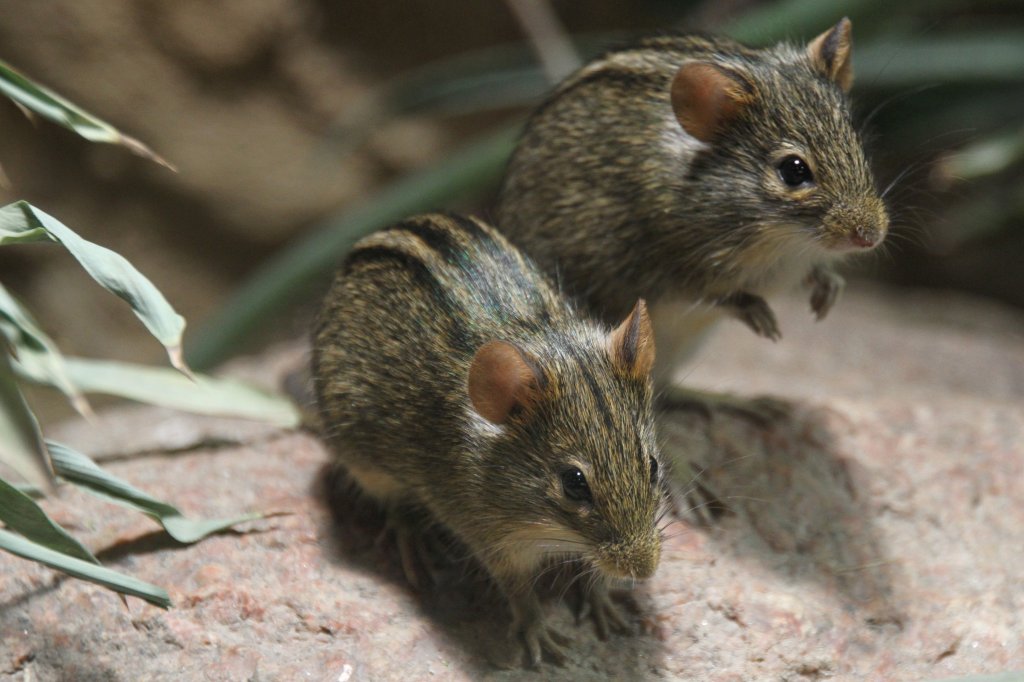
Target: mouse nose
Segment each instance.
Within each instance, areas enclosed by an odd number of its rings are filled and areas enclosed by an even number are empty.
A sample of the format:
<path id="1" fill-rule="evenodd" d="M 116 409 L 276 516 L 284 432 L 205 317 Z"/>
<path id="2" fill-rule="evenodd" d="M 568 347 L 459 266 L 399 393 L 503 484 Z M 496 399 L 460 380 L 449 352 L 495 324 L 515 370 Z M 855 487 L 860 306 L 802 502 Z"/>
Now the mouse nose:
<path id="1" fill-rule="evenodd" d="M 656 533 L 650 533 L 630 541 L 603 547 L 599 552 L 598 563 L 602 570 L 611 577 L 629 579 L 644 579 L 653 575 L 659 563 L 661 551 L 661 542 L 660 535 Z"/>
<path id="2" fill-rule="evenodd" d="M 866 235 L 862 229 L 858 229 L 850 238 L 850 240 L 855 246 L 863 248 L 873 248 L 878 242 L 878 238 L 877 234 Z"/>

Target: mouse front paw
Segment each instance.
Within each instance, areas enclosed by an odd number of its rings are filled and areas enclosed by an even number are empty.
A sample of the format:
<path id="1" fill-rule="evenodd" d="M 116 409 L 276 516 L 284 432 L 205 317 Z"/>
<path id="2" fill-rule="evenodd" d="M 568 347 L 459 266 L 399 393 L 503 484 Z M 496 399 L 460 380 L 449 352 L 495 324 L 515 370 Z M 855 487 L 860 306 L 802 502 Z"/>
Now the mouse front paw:
<path id="1" fill-rule="evenodd" d="M 758 335 L 777 341 L 782 337 L 774 313 L 763 297 L 747 292 L 737 292 L 719 300 L 718 305 L 729 309 L 732 314 L 754 331 Z"/>
<path id="2" fill-rule="evenodd" d="M 629 615 L 625 607 L 612 598 L 612 592 L 605 582 L 599 581 L 590 590 L 584 603 L 589 610 L 589 615 L 594 623 L 599 639 L 606 640 L 610 633 L 625 634 L 633 634 L 635 630 L 629 619 Z M 582 612 L 578 615 L 578 619 L 588 614 Z"/>
<path id="3" fill-rule="evenodd" d="M 545 655 L 558 666 L 564 665 L 568 657 L 567 645 L 571 642 L 571 638 L 548 624 L 541 618 L 529 623 L 524 624 L 517 629 L 517 634 L 521 638 L 526 650 L 530 666 L 535 667 L 539 665 Z"/>
<path id="4" fill-rule="evenodd" d="M 807 277 L 806 282 L 811 288 L 810 305 L 818 320 L 823 320 L 837 300 L 845 285 L 845 279 L 830 269 L 821 266 L 813 268 Z"/>
<path id="5" fill-rule="evenodd" d="M 564 665 L 568 657 L 567 646 L 572 640 L 556 628 L 548 624 L 536 596 L 530 593 L 510 600 L 513 616 L 513 621 L 510 631 L 511 638 L 520 642 L 525 649 L 529 666 L 536 667 L 540 665 L 545 656 L 557 665 Z"/>

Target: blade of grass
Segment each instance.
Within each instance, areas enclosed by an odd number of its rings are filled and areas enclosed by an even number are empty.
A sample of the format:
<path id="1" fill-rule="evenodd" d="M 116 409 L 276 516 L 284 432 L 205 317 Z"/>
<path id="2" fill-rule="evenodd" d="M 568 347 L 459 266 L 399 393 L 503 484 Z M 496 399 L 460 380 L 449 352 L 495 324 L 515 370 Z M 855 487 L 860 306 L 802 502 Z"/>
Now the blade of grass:
<path id="1" fill-rule="evenodd" d="M 741 41 L 757 44 L 766 44 L 771 41 L 785 39 L 808 39 L 834 25 L 844 15 L 852 19 L 856 28 L 861 17 L 875 17 L 884 9 L 891 18 L 894 3 L 885 0 L 845 0 L 841 3 L 818 0 L 784 0 L 779 2 L 762 3 L 733 20 L 725 29 L 725 33 Z M 904 3 L 910 6 L 914 3 Z"/>
<path id="2" fill-rule="evenodd" d="M 291 428 L 299 425 L 300 415 L 293 403 L 283 396 L 265 392 L 238 380 L 196 375 L 191 380 L 170 369 L 129 363 L 88 359 L 68 356 L 64 362 L 71 381 L 79 390 L 89 393 L 102 393 L 194 413 L 265 421 L 286 428 Z M 25 379 L 45 385 L 49 383 L 43 374 L 32 374 L 31 368 L 15 363 L 15 370 Z"/>
<path id="3" fill-rule="evenodd" d="M 0 61 L 0 91 L 25 110 L 32 112 L 73 131 L 82 137 L 93 142 L 108 143 L 123 146 L 135 154 L 153 161 L 171 170 L 175 170 L 173 166 L 140 141 L 121 132 L 111 125 L 89 113 L 48 89 L 35 83 L 3 61 Z"/>
<path id="4" fill-rule="evenodd" d="M 985 83 L 1021 83 L 1024 79 L 1024 32 L 1017 30 L 966 34 L 962 32 L 946 36 L 879 41 L 854 49 L 854 65 L 858 85 L 881 88 L 901 88 L 923 83 L 959 83 L 973 85 Z"/>
<path id="5" fill-rule="evenodd" d="M 519 124 L 501 130 L 451 156 L 440 164 L 408 176 L 382 191 L 365 203 L 330 219 L 266 264 L 241 287 L 205 326 L 189 354 L 189 362 L 200 369 L 209 368 L 238 350 L 258 329 L 295 299 L 307 294 L 311 283 L 323 277 L 335 267 L 343 254 L 360 238 L 373 230 L 417 212 L 444 206 L 456 199 L 496 184 L 519 129 Z"/>
<path id="6" fill-rule="evenodd" d="M 56 473 L 63 479 L 74 484 L 103 499 L 142 512 L 159 522 L 171 537 L 180 543 L 191 544 L 217 532 L 222 531 L 240 523 L 262 518 L 261 513 L 247 513 L 224 519 L 189 519 L 173 506 L 154 498 L 101 468 L 86 456 L 60 443 L 47 441 Z"/>
<path id="7" fill-rule="evenodd" d="M 48 214 L 24 201 L 18 201 L 0 208 L 0 236 L 36 234 L 39 242 L 47 239 L 59 242 L 75 257 L 92 278 L 109 291 L 126 301 L 153 336 L 165 346 L 172 365 L 188 376 L 189 370 L 182 357 L 181 340 L 185 326 L 185 319 L 174 310 L 160 291 L 122 256 L 111 250 L 88 241 Z M 45 237 L 38 230 L 44 230 Z"/>
<path id="8" fill-rule="evenodd" d="M 963 181 L 977 179 L 1001 173 L 1024 159 L 1024 126 L 1018 126 L 1014 129 L 1000 132 L 973 143 L 962 149 L 949 155 L 942 163 L 939 171 L 952 178 Z"/>
<path id="9" fill-rule="evenodd" d="M 355 147 L 374 129 L 386 121 L 410 112 L 455 115 L 512 106 L 525 106 L 533 103 L 552 87 L 525 42 L 492 46 L 436 60 L 408 70 L 387 81 L 349 107 L 328 133 L 330 143 L 328 150 L 339 150 L 342 155 Z M 579 53 L 588 58 L 613 44 L 624 41 L 629 35 L 619 32 L 576 35 L 572 42 Z"/>
<path id="10" fill-rule="evenodd" d="M 27 481 L 48 491 L 53 491 L 53 479 L 48 454 L 44 445 L 37 421 L 24 399 L 14 379 L 9 357 L 4 349 L 0 346 L 0 461 L 9 466 L 27 479 Z"/>
<path id="11" fill-rule="evenodd" d="M 96 564 L 100 563 L 91 552 L 48 516 L 42 508 L 30 497 L 0 477 L 0 520 L 8 527 L 31 541 L 63 554 Z"/>
<path id="12" fill-rule="evenodd" d="M 80 391 L 75 387 L 68 376 L 63 357 L 56 345 L 49 336 L 44 333 L 28 311 L 0 283 L 0 334 L 6 337 L 16 356 L 20 365 L 31 367 L 31 373 L 47 377 L 47 383 L 64 393 L 78 412 L 84 415 L 91 415 L 92 411 L 87 401 Z"/>
<path id="13" fill-rule="evenodd" d="M 168 593 L 159 587 L 90 562 L 63 554 L 38 544 L 5 530 L 0 530 L 0 548 L 13 554 L 45 565 L 68 574 L 103 586 L 121 593 L 139 597 L 161 608 L 170 608 L 171 602 Z"/>

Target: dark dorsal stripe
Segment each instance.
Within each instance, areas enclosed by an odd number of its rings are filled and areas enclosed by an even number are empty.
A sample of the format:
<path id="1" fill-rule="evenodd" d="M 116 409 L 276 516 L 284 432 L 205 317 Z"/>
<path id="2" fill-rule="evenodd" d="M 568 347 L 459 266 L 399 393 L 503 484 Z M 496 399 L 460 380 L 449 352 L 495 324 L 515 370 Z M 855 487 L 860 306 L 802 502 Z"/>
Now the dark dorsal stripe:
<path id="1" fill-rule="evenodd" d="M 578 345 L 569 345 L 570 353 L 577 364 L 579 372 L 587 383 L 594 398 L 595 408 L 602 417 L 609 433 L 614 432 L 614 424 L 608 402 L 605 395 L 593 373 L 593 358 L 587 358 Z"/>
<path id="2" fill-rule="evenodd" d="M 655 92 L 660 88 L 667 89 L 668 85 L 665 76 L 649 71 L 639 71 L 628 67 L 613 65 L 608 66 L 576 80 L 564 87 L 554 90 L 545 101 L 541 103 L 531 116 L 531 120 L 538 120 L 550 106 L 561 99 L 568 93 L 596 83 L 613 85 L 624 90 L 644 93 Z M 529 123 L 524 130 L 529 131 Z"/>

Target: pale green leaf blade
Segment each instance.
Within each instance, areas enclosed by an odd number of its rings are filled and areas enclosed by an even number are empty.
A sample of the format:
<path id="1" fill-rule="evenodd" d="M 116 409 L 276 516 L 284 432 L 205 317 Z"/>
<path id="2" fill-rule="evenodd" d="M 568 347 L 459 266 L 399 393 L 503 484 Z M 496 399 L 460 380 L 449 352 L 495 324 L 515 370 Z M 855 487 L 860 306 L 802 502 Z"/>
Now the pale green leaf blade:
<path id="1" fill-rule="evenodd" d="M 82 137 L 93 142 L 116 144 L 125 147 L 135 154 L 153 161 L 174 171 L 173 166 L 140 141 L 121 132 L 110 124 L 100 119 L 46 88 L 35 83 L 3 61 L 0 61 L 0 92 L 25 109 L 75 132 Z"/>
<path id="2" fill-rule="evenodd" d="M 44 228 L 21 229 L 16 225 L 12 224 L 9 214 L 0 213 L 0 246 L 12 244 L 27 243 L 32 243 L 44 241 L 55 241 Z"/>
<path id="3" fill-rule="evenodd" d="M 61 444 L 50 441 L 48 445 L 56 473 L 62 478 L 106 500 L 141 511 L 159 521 L 171 537 L 180 543 L 189 544 L 200 540 L 210 534 L 224 530 L 236 524 L 261 518 L 263 514 L 249 513 L 225 519 L 205 520 L 195 520 L 187 518 L 175 507 L 152 497 L 99 467 L 88 457 Z"/>
<path id="4" fill-rule="evenodd" d="M 175 311 L 160 291 L 122 256 L 111 250 L 88 241 L 48 214 L 24 201 L 18 201 L 0 208 L 0 232 L 12 232 L 20 228 L 24 232 L 42 228 L 55 240 L 61 243 L 99 284 L 127 302 L 146 327 L 166 348 L 172 364 L 183 372 L 189 373 L 181 356 L 181 341 L 185 326 L 185 319 Z"/>
<path id="5" fill-rule="evenodd" d="M 79 413 L 86 415 L 93 414 L 84 396 L 72 383 L 68 376 L 63 357 L 56 345 L 42 330 L 28 311 L 0 283 L 0 334 L 6 337 L 16 356 L 19 370 L 23 370 L 37 382 L 53 386 L 66 395 Z"/>
<path id="6" fill-rule="evenodd" d="M 101 566 L 66 555 L 30 541 L 6 530 L 0 530 L 0 548 L 18 556 L 38 562 L 68 574 L 103 586 L 121 593 L 136 596 L 162 608 L 170 608 L 171 602 L 168 594 L 162 588 Z"/>
<path id="7" fill-rule="evenodd" d="M 265 392 L 238 380 L 197 375 L 192 381 L 167 368 L 66 356 L 65 361 L 71 381 L 81 390 L 87 393 L 103 393 L 189 412 L 216 416 L 237 417 L 268 422 L 286 428 L 293 428 L 300 423 L 300 414 L 294 404 L 283 396 Z"/>
<path id="8" fill-rule="evenodd" d="M 46 514 L 44 510 L 30 497 L 0 477 L 0 520 L 8 527 L 36 543 L 58 552 L 97 564 L 99 563 L 93 554 Z"/>
<path id="9" fill-rule="evenodd" d="M 53 490 L 52 476 L 48 455 L 42 439 L 38 424 L 16 384 L 7 354 L 0 347 L 0 461 L 6 464 L 23 476 L 31 483 L 47 490 Z"/>

